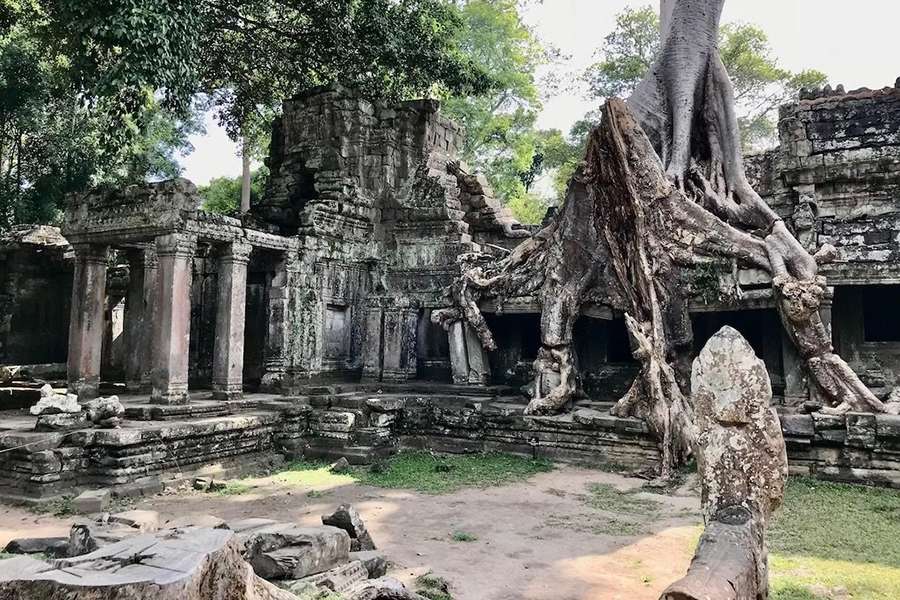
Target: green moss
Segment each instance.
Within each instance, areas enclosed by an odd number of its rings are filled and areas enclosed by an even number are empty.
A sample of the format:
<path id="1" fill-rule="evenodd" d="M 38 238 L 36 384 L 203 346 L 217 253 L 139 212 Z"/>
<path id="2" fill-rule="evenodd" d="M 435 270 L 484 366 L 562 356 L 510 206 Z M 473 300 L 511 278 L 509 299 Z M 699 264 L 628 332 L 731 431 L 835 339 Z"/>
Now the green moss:
<path id="1" fill-rule="evenodd" d="M 620 490 L 613 485 L 594 483 L 588 486 L 588 494 L 582 498 L 587 505 L 595 509 L 616 513 L 624 513 L 641 516 L 652 516 L 659 512 L 662 505 L 659 501 L 639 495 L 641 490 Z"/>
<path id="2" fill-rule="evenodd" d="M 454 600 L 449 590 L 449 584 L 444 578 L 428 573 L 417 578 L 415 582 L 415 592 L 430 600 Z"/>
<path id="3" fill-rule="evenodd" d="M 378 472 L 364 469 L 353 469 L 359 483 L 390 489 L 410 489 L 425 493 L 436 494 L 447 493 L 470 487 L 484 488 L 508 484 L 527 479 L 536 474 L 550 471 L 554 468 L 549 461 L 528 459 L 504 454 L 485 454 L 442 457 L 438 459 L 428 452 L 403 452 L 388 461 L 386 467 Z"/>
<path id="4" fill-rule="evenodd" d="M 238 481 L 228 481 L 224 487 L 215 491 L 214 493 L 221 496 L 235 496 L 244 494 L 254 489 L 254 486 Z"/>

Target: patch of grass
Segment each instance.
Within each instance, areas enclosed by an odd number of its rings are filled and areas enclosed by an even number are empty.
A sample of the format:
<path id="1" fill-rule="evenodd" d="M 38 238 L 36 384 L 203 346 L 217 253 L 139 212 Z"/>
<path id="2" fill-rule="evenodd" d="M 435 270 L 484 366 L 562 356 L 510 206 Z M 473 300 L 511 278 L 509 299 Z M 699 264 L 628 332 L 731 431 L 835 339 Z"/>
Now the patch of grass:
<path id="1" fill-rule="evenodd" d="M 770 567 L 772 600 L 828 600 L 841 597 L 869 600 L 886 600 L 900 598 L 900 491 L 830 483 L 804 478 L 793 478 L 788 483 L 784 507 L 776 515 L 769 529 Z"/>
<path id="2" fill-rule="evenodd" d="M 330 492 L 322 490 L 312 490 L 306 493 L 306 498 L 316 499 L 328 496 Z"/>
<path id="3" fill-rule="evenodd" d="M 588 485 L 587 495 L 581 497 L 587 505 L 595 509 L 616 513 L 625 513 L 640 516 L 652 516 L 659 512 L 662 505 L 659 501 L 639 495 L 640 490 L 631 490 L 623 491 L 610 484 L 593 483 Z"/>
<path id="4" fill-rule="evenodd" d="M 254 486 L 238 481 L 229 481 L 222 488 L 215 491 L 214 493 L 221 496 L 235 496 L 244 494 L 254 489 Z"/>
<path id="5" fill-rule="evenodd" d="M 502 485 L 524 480 L 538 473 L 551 471 L 554 467 L 549 461 L 528 459 L 504 454 L 486 454 L 442 457 L 438 459 L 428 452 L 403 452 L 389 460 L 385 470 L 377 472 L 355 468 L 354 473 L 359 483 L 390 489 L 410 489 L 424 493 L 437 494 L 448 493 L 469 487 L 483 488 Z"/>
<path id="6" fill-rule="evenodd" d="M 456 542 L 474 542 L 479 539 L 474 535 L 463 531 L 456 531 L 451 534 L 452 540 Z"/>
<path id="7" fill-rule="evenodd" d="M 75 514 L 73 499 L 70 495 L 38 505 L 33 505 L 29 507 L 31 511 L 37 514 L 49 514 L 61 518 L 73 515 Z"/>
<path id="8" fill-rule="evenodd" d="M 279 482 L 290 485 L 317 487 L 335 487 L 355 483 L 357 479 L 350 473 L 338 474 L 332 473 L 329 469 L 330 463 L 314 461 L 301 461 L 290 462 L 286 468 L 275 475 L 274 479 Z"/>
<path id="9" fill-rule="evenodd" d="M 430 573 L 418 577 L 415 581 L 415 591 L 420 595 L 431 600 L 454 600 L 449 590 L 449 583 L 443 578 Z"/>
<path id="10" fill-rule="evenodd" d="M 632 520 L 622 519 L 616 516 L 610 516 L 594 513 L 584 514 L 550 514 L 544 522 L 544 526 L 556 529 L 562 528 L 584 533 L 590 533 L 594 535 L 604 535 L 618 537 L 627 537 L 639 535 L 646 533 L 647 529 L 642 523 Z"/>

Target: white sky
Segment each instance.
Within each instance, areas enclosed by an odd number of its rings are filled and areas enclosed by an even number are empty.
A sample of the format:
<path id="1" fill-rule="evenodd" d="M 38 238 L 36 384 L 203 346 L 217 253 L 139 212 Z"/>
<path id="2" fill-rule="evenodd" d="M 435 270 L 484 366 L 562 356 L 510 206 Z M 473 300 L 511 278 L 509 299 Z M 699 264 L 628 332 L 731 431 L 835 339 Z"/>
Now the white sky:
<path id="1" fill-rule="evenodd" d="M 834 84 L 843 83 L 848 90 L 864 86 L 878 88 L 893 84 L 900 73 L 900 3 L 896 0 L 727 0 L 723 22 L 740 21 L 759 25 L 769 36 L 774 53 L 785 67 L 794 70 L 813 68 L 823 71 Z M 626 6 L 640 7 L 652 0 L 544 0 L 529 9 L 525 18 L 543 40 L 561 49 L 571 59 L 561 69 L 573 79 L 594 60 L 594 52 L 614 26 L 614 16 Z M 240 173 L 241 165 L 235 146 L 210 117 L 207 121 L 207 134 L 192 139 L 196 151 L 182 160 L 185 170 L 184 176 L 198 184 L 204 184 L 216 176 L 234 176 Z M 596 106 L 575 90 L 558 97 L 547 99 L 538 123 L 541 128 L 557 128 L 567 132 L 571 124 Z"/>

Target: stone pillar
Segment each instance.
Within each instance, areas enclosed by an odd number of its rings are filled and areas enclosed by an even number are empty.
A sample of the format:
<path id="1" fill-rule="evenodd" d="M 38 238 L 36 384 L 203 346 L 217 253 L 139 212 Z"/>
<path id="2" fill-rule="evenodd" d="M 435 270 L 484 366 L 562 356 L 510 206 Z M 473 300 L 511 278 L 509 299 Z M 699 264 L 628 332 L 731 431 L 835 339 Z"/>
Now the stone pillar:
<path id="1" fill-rule="evenodd" d="M 490 370 L 488 358 L 474 329 L 462 320 L 452 323 L 448 332 L 449 338 L 451 368 L 453 383 L 465 385 L 482 385 L 487 384 L 490 378 Z"/>
<path id="2" fill-rule="evenodd" d="M 224 248 L 218 262 L 218 291 L 212 387 L 214 398 L 222 400 L 238 399 L 242 397 L 244 353 L 244 337 L 246 305 L 247 270 L 252 248 L 250 244 L 235 242 Z"/>
<path id="3" fill-rule="evenodd" d="M 831 342 L 834 343 L 833 339 L 832 318 L 834 294 L 834 287 L 828 287 L 825 295 L 822 299 L 819 312 L 822 322 L 825 327 Z"/>
<path id="4" fill-rule="evenodd" d="M 150 393 L 152 389 L 152 376 L 154 361 L 153 351 L 154 339 L 154 334 L 159 296 L 158 273 L 158 259 L 155 244 L 144 251 L 143 290 L 143 320 L 141 333 L 142 347 L 140 351 L 142 355 L 141 362 L 140 391 L 144 393 Z"/>
<path id="5" fill-rule="evenodd" d="M 76 244 L 74 248 L 76 257 L 73 282 L 67 367 L 69 392 L 78 395 L 81 401 L 89 400 L 97 397 L 100 380 L 100 371 L 102 359 L 102 346 L 105 322 L 106 280 L 108 257 L 108 247 Z"/>
<path id="6" fill-rule="evenodd" d="M 126 348 L 125 365 L 126 387 L 131 392 L 136 393 L 141 390 L 141 383 L 147 370 L 149 354 L 146 350 L 150 345 L 151 341 L 145 333 L 145 328 L 149 325 L 150 320 L 145 312 L 150 308 L 146 302 L 145 287 L 146 265 L 144 250 L 135 250 L 128 253 L 129 271 L 129 277 L 125 303 L 125 334 Z"/>
<path id="7" fill-rule="evenodd" d="M 805 370 L 800 357 L 794 344 L 785 332 L 781 332 L 782 346 L 782 360 L 784 375 L 784 403 L 788 406 L 797 406 L 809 400 L 809 392 Z"/>
<path id="8" fill-rule="evenodd" d="M 284 379 L 286 372 L 288 352 L 287 344 L 289 340 L 288 329 L 290 317 L 290 299 L 291 287 L 296 278 L 296 274 L 299 269 L 299 264 L 295 256 L 288 252 L 283 258 L 274 277 L 271 282 L 269 291 L 268 324 L 265 352 L 265 368 L 260 387 L 267 392 L 286 391 Z"/>
<path id="9" fill-rule="evenodd" d="M 362 377 L 364 381 L 381 381 L 383 367 L 382 363 L 383 355 L 383 308 L 379 305 L 374 303 L 367 306 L 364 321 L 364 332 Z"/>
<path id="10" fill-rule="evenodd" d="M 153 362 L 151 402 L 165 404 L 183 404 L 189 402 L 188 389 L 189 347 L 191 302 L 190 293 L 192 274 L 192 261 L 196 248 L 196 237 L 188 234 L 177 233 L 158 237 L 156 242 L 158 261 L 156 308 L 153 321 Z"/>

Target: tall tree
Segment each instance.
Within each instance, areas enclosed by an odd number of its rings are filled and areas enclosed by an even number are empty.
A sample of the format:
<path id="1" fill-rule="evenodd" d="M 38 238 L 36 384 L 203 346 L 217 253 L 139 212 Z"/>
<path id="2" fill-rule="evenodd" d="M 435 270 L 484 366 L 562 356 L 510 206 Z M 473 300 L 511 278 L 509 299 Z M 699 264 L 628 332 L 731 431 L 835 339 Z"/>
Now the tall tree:
<path id="1" fill-rule="evenodd" d="M 717 34 L 721 58 L 732 79 L 735 92 L 735 102 L 743 145 L 747 149 L 768 145 L 775 141 L 777 108 L 797 95 L 802 88 L 821 86 L 828 80 L 824 74 L 815 70 L 806 70 L 795 73 L 780 66 L 772 51 L 767 34 L 756 25 L 731 23 L 723 25 Z M 616 16 L 616 27 L 605 39 L 598 52 L 600 60 L 587 69 L 583 76 L 593 97 L 602 101 L 608 98 L 629 96 L 650 70 L 660 48 L 660 19 L 653 7 L 648 6 L 638 9 L 628 8 Z"/>

